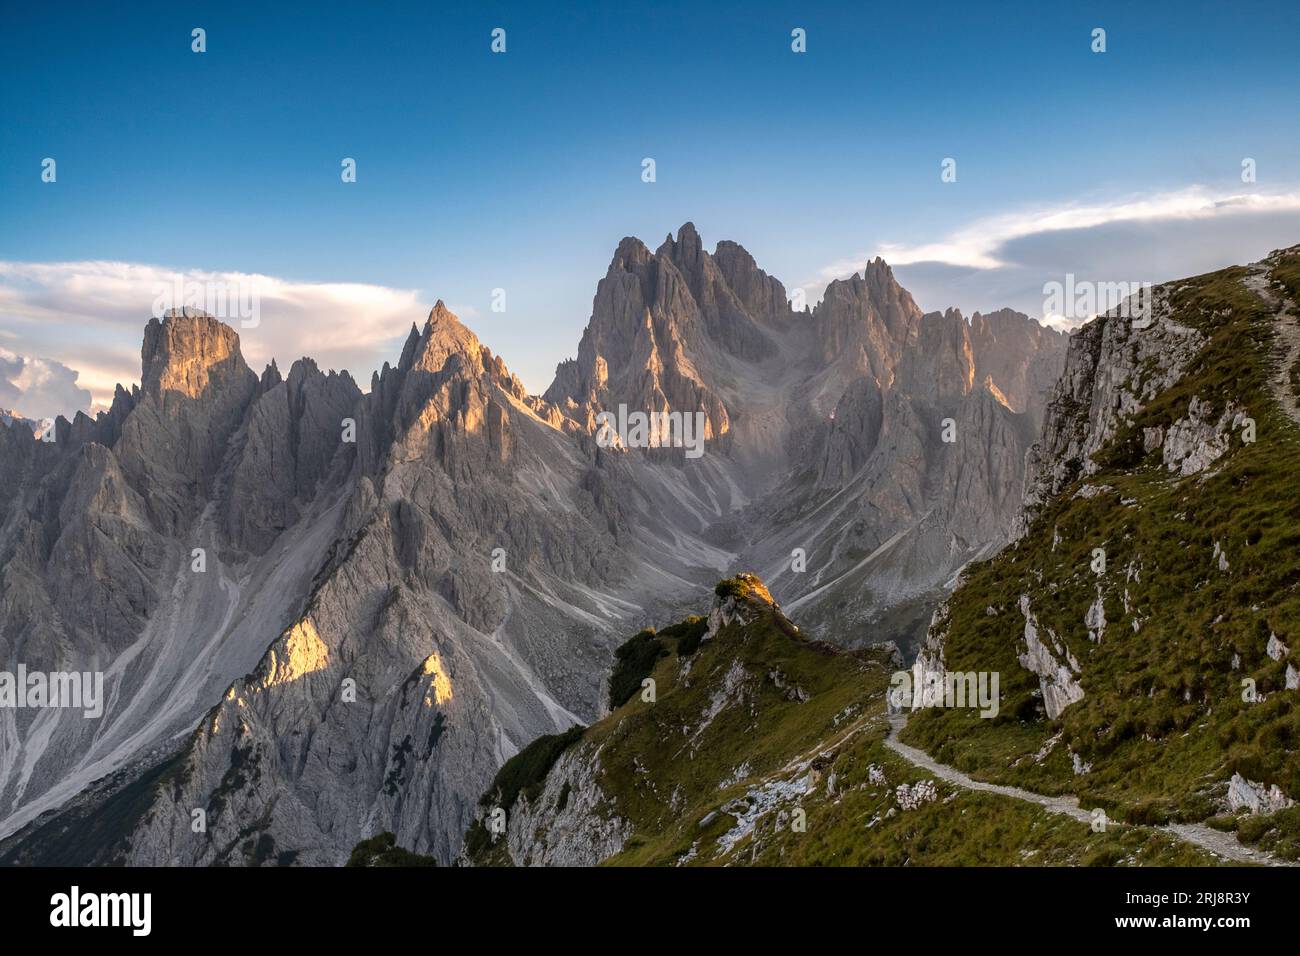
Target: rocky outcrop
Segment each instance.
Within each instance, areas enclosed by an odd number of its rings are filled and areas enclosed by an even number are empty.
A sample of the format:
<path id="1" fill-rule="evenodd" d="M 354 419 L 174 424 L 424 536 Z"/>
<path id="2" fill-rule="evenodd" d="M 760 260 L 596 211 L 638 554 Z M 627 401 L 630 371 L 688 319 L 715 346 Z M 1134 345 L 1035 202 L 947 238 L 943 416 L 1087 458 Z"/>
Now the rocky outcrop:
<path id="1" fill-rule="evenodd" d="M 1038 676 L 1043 703 L 1048 718 L 1054 720 L 1068 707 L 1085 696 L 1078 679 L 1081 668 L 1068 649 L 1049 628 L 1042 628 L 1032 611 L 1029 596 L 1022 595 L 1018 604 L 1024 620 L 1023 638 L 1025 649 L 1018 659 L 1022 667 Z"/>
<path id="2" fill-rule="evenodd" d="M 619 816 L 600 784 L 600 745 L 581 744 L 566 750 L 548 773 L 540 793 L 533 800 L 523 794 L 517 799 L 508 816 L 506 833 L 502 836 L 512 863 L 517 866 L 594 866 L 622 850 L 633 829 L 630 823 Z"/>
<path id="3" fill-rule="evenodd" d="M 1100 587 L 1098 587 L 1096 600 L 1089 607 L 1084 618 L 1084 625 L 1087 630 L 1089 640 L 1095 643 L 1101 642 L 1107 625 L 1104 596 Z"/>
<path id="4" fill-rule="evenodd" d="M 772 597 L 764 584 L 754 575 L 742 572 L 727 582 L 725 593 L 717 593 L 711 606 L 703 640 L 714 639 L 723 628 L 734 625 L 742 627 L 752 622 L 757 616 L 756 606 L 773 606 Z"/>
<path id="5" fill-rule="evenodd" d="M 1247 780 L 1238 773 L 1234 773 L 1229 783 L 1227 793 L 1227 804 L 1230 811 L 1245 810 L 1252 814 L 1271 813 L 1291 807 L 1295 803 L 1275 784 L 1268 786 Z"/>
<path id="6" fill-rule="evenodd" d="M 913 707 L 929 705 L 934 702 L 926 699 L 925 692 L 927 688 L 943 687 L 947 671 L 944 656 L 945 621 L 947 617 L 947 606 L 942 606 L 934 612 L 924 643 L 918 653 L 911 669 L 911 701 L 899 700 L 891 702 L 894 710 L 902 712 L 909 704 Z"/>
<path id="7" fill-rule="evenodd" d="M 1231 407 L 1216 416 L 1210 405 L 1194 396 L 1189 402 L 1186 416 L 1179 419 L 1171 425 L 1166 433 L 1160 428 L 1150 429 L 1144 436 L 1144 448 L 1149 451 L 1157 447 L 1161 449 L 1163 465 L 1170 471 L 1184 477 L 1202 472 L 1220 458 L 1228 449 L 1234 430 L 1240 426 L 1247 413 L 1239 407 Z"/>
<path id="8" fill-rule="evenodd" d="M 243 360 L 235 331 L 207 314 L 187 308 L 150 321 L 146 327 L 142 355 L 141 395 L 121 426 L 121 435 L 113 447 L 127 475 L 141 492 L 160 531 L 173 536 L 195 517 L 217 493 L 217 477 L 232 435 L 238 429 L 258 387 L 258 379 Z"/>
<path id="9" fill-rule="evenodd" d="M 1182 378 L 1190 362 L 1204 344 L 1204 335 L 1171 319 L 1167 287 L 1160 287 L 1153 293 L 1151 325 L 1143 326 L 1113 311 L 1086 324 L 1071 334 L 1064 369 L 1048 403 L 1042 434 L 1029 451 L 1026 466 L 1024 510 L 1013 522 L 1013 537 L 1021 537 L 1040 508 L 1073 481 L 1096 473 L 1098 467 L 1092 457 L 1113 438 L 1122 424 L 1131 420 L 1148 402 Z M 1175 455 L 1183 451 L 1179 441 Z M 1152 436 L 1148 441 L 1158 441 L 1161 436 Z"/>

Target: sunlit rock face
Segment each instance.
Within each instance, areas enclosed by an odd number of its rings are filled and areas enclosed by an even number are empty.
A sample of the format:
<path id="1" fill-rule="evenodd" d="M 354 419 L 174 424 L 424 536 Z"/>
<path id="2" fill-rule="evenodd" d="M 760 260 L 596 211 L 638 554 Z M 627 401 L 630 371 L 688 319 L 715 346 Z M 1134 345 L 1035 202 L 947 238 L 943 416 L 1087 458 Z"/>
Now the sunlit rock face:
<path id="1" fill-rule="evenodd" d="M 794 311 L 781 284 L 737 244 L 724 241 L 710 254 L 690 223 L 652 252 L 637 239 L 623 239 L 597 289 L 576 358 L 562 363 L 545 395 L 535 396 L 440 302 L 363 391 L 347 372 L 320 369 L 309 357 L 255 374 L 243 360 L 236 331 L 201 312 L 171 313 L 145 327 L 140 389 L 119 391 L 109 413 L 59 424 L 52 444 L 0 427 L 0 657 L 48 670 L 92 668 L 106 673 L 107 710 L 95 726 L 67 713 L 0 711 L 0 860 L 246 865 L 341 863 L 360 838 L 392 830 L 401 846 L 450 862 L 496 768 L 531 740 L 601 716 L 612 650 L 643 625 L 675 619 L 733 569 L 756 569 L 812 635 L 853 644 L 890 639 L 911 650 L 956 569 L 999 545 L 1022 494 L 1023 462 L 1065 339 L 1021 315 L 923 314 L 880 259 L 829 287 L 817 308 Z M 703 415 L 704 453 L 696 460 L 679 448 L 610 447 L 597 440 L 596 417 L 621 405 L 636 411 Z M 78 840 L 75 821 L 112 816 L 114 832 Z"/>

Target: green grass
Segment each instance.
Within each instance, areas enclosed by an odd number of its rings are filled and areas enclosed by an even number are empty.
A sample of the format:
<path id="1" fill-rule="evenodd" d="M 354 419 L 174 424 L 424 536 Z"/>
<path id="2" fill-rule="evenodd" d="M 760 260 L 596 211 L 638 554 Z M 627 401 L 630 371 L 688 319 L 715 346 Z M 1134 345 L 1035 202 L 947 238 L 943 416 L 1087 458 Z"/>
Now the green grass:
<path id="1" fill-rule="evenodd" d="M 399 847 L 394 834 L 390 832 L 384 832 L 356 844 L 346 864 L 347 867 L 431 867 L 437 865 L 434 858 L 417 854 Z"/>
<path id="2" fill-rule="evenodd" d="M 651 675 L 657 659 L 669 653 L 666 643 L 658 638 L 652 628 L 647 627 L 617 649 L 614 664 L 609 683 L 609 705 L 612 710 L 624 704 L 641 689 L 643 680 Z"/>
<path id="3" fill-rule="evenodd" d="M 609 865 L 795 865 L 1207 864 L 1211 857 L 1156 830 L 1122 827 L 1094 834 L 1089 826 L 1018 800 L 939 786 L 939 800 L 914 810 L 896 811 L 896 786 L 930 777 L 885 748 L 884 698 L 892 668 L 883 650 L 846 651 L 806 639 L 753 589 L 744 599 L 755 613 L 750 623 L 733 622 L 689 656 L 670 652 L 694 628 L 666 628 L 655 635 L 668 652 L 653 658 L 657 697 L 652 704 L 636 695 L 582 734 L 583 753 L 597 760 L 598 783 L 608 803 L 598 811 L 628 822 L 633 832 Z M 721 809 L 754 789 L 811 773 L 817 778 L 812 792 L 784 801 L 726 853 L 719 842 L 735 825 L 735 815 Z M 480 866 L 510 863 L 500 840 L 494 846 L 484 835 L 466 847 L 470 860 Z M 795 808 L 806 813 L 806 828 L 798 831 L 792 823 Z M 885 786 L 870 780 L 873 763 L 888 776 Z"/>
<path id="4" fill-rule="evenodd" d="M 675 652 L 680 657 L 687 657 L 695 653 L 700 646 L 708 626 L 707 618 L 700 616 L 690 616 L 684 620 L 663 630 L 659 634 L 660 639 L 670 639 L 675 641 Z"/>

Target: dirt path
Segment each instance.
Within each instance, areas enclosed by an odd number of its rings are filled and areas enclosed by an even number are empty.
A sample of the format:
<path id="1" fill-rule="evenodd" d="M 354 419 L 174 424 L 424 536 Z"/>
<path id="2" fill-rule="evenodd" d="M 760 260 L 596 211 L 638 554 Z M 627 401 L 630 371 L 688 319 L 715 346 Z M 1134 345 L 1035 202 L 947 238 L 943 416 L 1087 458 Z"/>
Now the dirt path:
<path id="1" fill-rule="evenodd" d="M 1091 812 L 1081 808 L 1075 795 L 1049 796 L 1010 786 L 994 784 L 976 780 L 953 767 L 937 762 L 923 751 L 900 742 L 896 736 L 906 724 L 906 716 L 895 715 L 890 717 L 890 730 L 884 742 L 887 747 L 910 762 L 949 783 L 969 790 L 993 793 L 1035 804 L 1051 812 L 1065 815 L 1082 822 L 1092 824 Z M 1290 862 L 1279 859 L 1264 851 L 1252 849 L 1241 844 L 1231 834 L 1220 832 L 1202 824 L 1173 824 L 1156 828 L 1226 859 L 1236 862 L 1278 866 L 1294 866 Z"/>
<path id="2" fill-rule="evenodd" d="M 1300 401 L 1290 380 L 1290 370 L 1300 358 L 1300 322 L 1297 318 L 1294 303 L 1278 294 L 1270 285 L 1268 277 L 1269 266 L 1263 262 L 1250 265 L 1251 274 L 1243 280 L 1243 284 L 1266 303 L 1276 313 L 1274 318 L 1276 334 L 1271 363 L 1269 384 L 1272 395 L 1289 418 L 1300 426 Z"/>

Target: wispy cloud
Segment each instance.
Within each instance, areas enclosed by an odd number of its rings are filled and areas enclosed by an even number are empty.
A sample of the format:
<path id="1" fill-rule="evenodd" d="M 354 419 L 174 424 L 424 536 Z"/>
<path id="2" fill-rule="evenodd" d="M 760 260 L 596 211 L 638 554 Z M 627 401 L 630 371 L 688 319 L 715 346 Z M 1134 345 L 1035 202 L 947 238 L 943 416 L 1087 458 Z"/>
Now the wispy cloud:
<path id="1" fill-rule="evenodd" d="M 97 405 L 110 402 L 115 384 L 138 382 L 140 373 L 139 343 L 143 327 L 153 313 L 160 289 L 172 285 L 177 275 L 204 286 L 237 289 L 255 297 L 260 309 L 255 327 L 245 323 L 232 305 L 230 315 L 216 314 L 239 331 L 243 355 L 257 372 L 275 357 L 284 368 L 298 357 L 311 356 L 324 368 L 349 369 L 367 389 L 371 370 L 393 359 L 412 322 L 421 323 L 430 308 L 419 291 L 364 283 L 306 282 L 259 274 L 174 269 L 155 265 L 109 261 L 34 263 L 0 261 L 0 338 L 15 355 L 31 356 L 80 373 L 78 382 Z"/>
<path id="2" fill-rule="evenodd" d="M 861 271 L 863 264 L 878 255 L 895 267 L 897 277 L 925 310 L 955 306 L 967 313 L 1010 307 L 1041 319 L 1048 310 L 1044 284 L 1074 279 L 1095 282 L 1157 283 L 1256 260 L 1272 250 L 1300 243 L 1300 190 L 1284 189 L 1244 193 L 1195 186 L 1175 191 L 1025 207 L 971 221 L 932 241 L 912 244 L 891 241 L 829 264 L 802 285 L 809 302 L 818 301 L 829 281 Z M 1046 318 L 1047 323 L 1070 328 L 1079 321 Z"/>
<path id="3" fill-rule="evenodd" d="M 1151 224 L 1206 221 L 1232 217 L 1300 211 L 1300 191 L 1262 192 L 1233 192 L 1194 186 L 1180 190 L 1146 195 L 1130 195 L 1109 200 L 1034 206 L 978 219 L 933 242 L 914 244 L 884 242 L 874 249 L 830 263 L 804 286 L 810 290 L 816 287 L 818 295 L 827 282 L 860 271 L 864 263 L 878 255 L 894 266 L 929 263 L 979 270 L 992 270 L 1016 265 L 1015 258 L 1007 250 L 1022 239 L 1049 234 L 1094 229 L 1114 224 Z"/>

